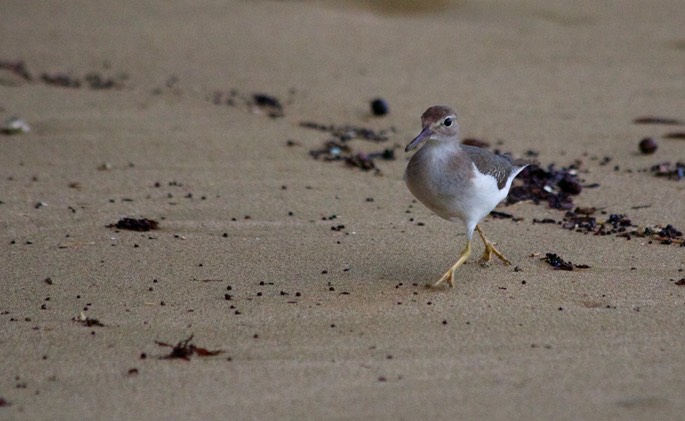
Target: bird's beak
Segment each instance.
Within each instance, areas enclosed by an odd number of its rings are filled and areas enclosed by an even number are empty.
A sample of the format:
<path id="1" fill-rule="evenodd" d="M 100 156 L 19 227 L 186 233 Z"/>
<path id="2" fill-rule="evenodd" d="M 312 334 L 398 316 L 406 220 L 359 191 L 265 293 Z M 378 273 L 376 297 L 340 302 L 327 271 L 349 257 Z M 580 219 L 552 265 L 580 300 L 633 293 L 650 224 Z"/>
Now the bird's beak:
<path id="1" fill-rule="evenodd" d="M 405 152 L 411 151 L 417 147 L 425 140 L 432 136 L 433 132 L 430 128 L 430 126 L 426 126 L 405 148 Z"/>

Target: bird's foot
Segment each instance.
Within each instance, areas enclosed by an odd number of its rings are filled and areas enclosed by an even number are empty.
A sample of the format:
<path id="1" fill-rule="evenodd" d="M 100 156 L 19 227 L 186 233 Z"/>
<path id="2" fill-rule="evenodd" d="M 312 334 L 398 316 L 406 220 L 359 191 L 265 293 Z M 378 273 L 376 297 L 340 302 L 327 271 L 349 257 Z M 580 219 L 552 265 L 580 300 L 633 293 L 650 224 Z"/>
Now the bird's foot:
<path id="1" fill-rule="evenodd" d="M 467 245 L 462 251 L 458 259 L 455 263 L 438 281 L 431 285 L 432 284 L 426 285 L 431 288 L 436 288 L 440 286 L 443 282 L 447 282 L 450 288 L 454 287 L 454 272 L 463 264 L 467 261 L 471 253 L 471 244 L 470 240 L 467 240 Z"/>
<path id="2" fill-rule="evenodd" d="M 483 263 L 489 262 L 494 254 L 506 265 L 510 265 L 511 263 L 502 253 L 497 250 L 494 246 L 485 236 L 480 227 L 476 224 L 476 230 L 480 236 L 485 246 L 485 250 L 483 254 L 480 259 Z"/>
<path id="3" fill-rule="evenodd" d="M 438 288 L 443 282 L 447 282 L 450 288 L 454 288 L 454 269 L 457 269 L 453 267 L 448 270 L 438 281 L 432 284 L 427 284 L 426 287 L 429 288 Z"/>
<path id="4" fill-rule="evenodd" d="M 495 248 L 493 244 L 489 242 L 485 242 L 485 250 L 483 254 L 480 259 L 482 263 L 488 263 L 491 259 L 493 254 L 497 256 L 505 265 L 511 265 L 511 262 L 500 252 Z"/>

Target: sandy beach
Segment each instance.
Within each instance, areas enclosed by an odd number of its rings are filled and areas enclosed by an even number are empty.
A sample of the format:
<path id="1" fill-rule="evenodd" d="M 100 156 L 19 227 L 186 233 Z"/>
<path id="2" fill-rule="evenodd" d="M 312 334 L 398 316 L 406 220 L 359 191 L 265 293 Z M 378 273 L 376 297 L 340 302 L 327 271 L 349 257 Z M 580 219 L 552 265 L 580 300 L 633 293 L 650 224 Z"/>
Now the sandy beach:
<path id="1" fill-rule="evenodd" d="M 517 1 L 354 2 L 350 1 L 53 1 L 44 3 L 4 0 L 0 9 L 0 204 L 0 325 L 0 419 L 62 420 L 85 419 L 443 419 L 682 420 L 685 379 L 685 179 L 678 179 L 685 157 L 685 9 L 680 1 L 573 2 Z M 572 196 L 574 214 L 529 200 L 496 208 L 501 215 L 484 219 L 482 228 L 514 264 L 478 264 L 479 242 L 470 261 L 459 270 L 454 289 L 427 289 L 454 261 L 465 242 L 464 226 L 442 220 L 413 199 L 402 178 L 409 156 L 403 148 L 420 130 L 420 113 L 435 103 L 457 108 L 463 137 L 488 142 L 490 149 L 536 159 L 547 170 L 569 169 L 583 191 Z M 158 229 L 137 231 L 115 226 L 124 218 L 152 220 Z M 374 117 L 368 104 L 376 97 L 387 101 L 389 114 Z M 544 259 L 550 252 L 570 263 L 573 270 L 557 270 Z M 638 143 L 652 137 L 658 148 L 652 153 L 641 153 Z M 588 229 L 573 224 L 586 215 L 598 224 Z M 29 131 L 18 130 L 13 116 L 28 124 Z"/>

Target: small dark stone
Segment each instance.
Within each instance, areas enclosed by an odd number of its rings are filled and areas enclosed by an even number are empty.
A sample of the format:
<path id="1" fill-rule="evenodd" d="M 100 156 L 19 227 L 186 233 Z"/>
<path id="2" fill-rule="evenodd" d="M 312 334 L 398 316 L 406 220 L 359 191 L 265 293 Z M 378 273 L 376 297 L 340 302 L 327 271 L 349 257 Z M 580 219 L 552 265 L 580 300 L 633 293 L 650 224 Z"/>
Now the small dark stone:
<path id="1" fill-rule="evenodd" d="M 384 99 L 380 98 L 377 98 L 371 101 L 371 107 L 372 113 L 376 116 L 383 116 L 389 113 L 389 107 L 387 103 Z"/>
<path id="2" fill-rule="evenodd" d="M 642 139 L 639 143 L 639 148 L 642 154 L 652 154 L 657 150 L 658 146 L 656 142 L 653 138 L 650 137 Z"/>

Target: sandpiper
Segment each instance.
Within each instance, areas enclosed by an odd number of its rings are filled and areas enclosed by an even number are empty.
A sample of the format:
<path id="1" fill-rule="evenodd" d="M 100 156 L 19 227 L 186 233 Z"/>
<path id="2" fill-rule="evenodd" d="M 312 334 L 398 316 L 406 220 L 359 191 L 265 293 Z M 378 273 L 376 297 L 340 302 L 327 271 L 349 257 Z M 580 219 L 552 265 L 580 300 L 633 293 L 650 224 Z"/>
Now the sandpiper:
<path id="1" fill-rule="evenodd" d="M 450 287 L 454 287 L 454 273 L 471 255 L 471 242 L 474 230 L 478 232 L 485 246 L 485 251 L 481 257 L 481 261 L 489 261 L 493 253 L 506 264 L 511 263 L 485 236 L 478 223 L 486 216 L 507 196 L 513 180 L 529 163 L 521 161 L 511 161 L 507 157 L 495 154 L 481 148 L 460 144 L 459 128 L 455 111 L 448 106 L 432 106 L 425 111 L 421 118 L 422 130 L 407 146 L 405 151 L 409 151 L 426 142 L 410 159 L 405 174 L 405 181 L 412 194 L 422 203 L 439 216 L 450 221 L 460 220 L 466 225 L 467 244 L 452 267 L 432 286 L 436 287 L 446 281 Z"/>

